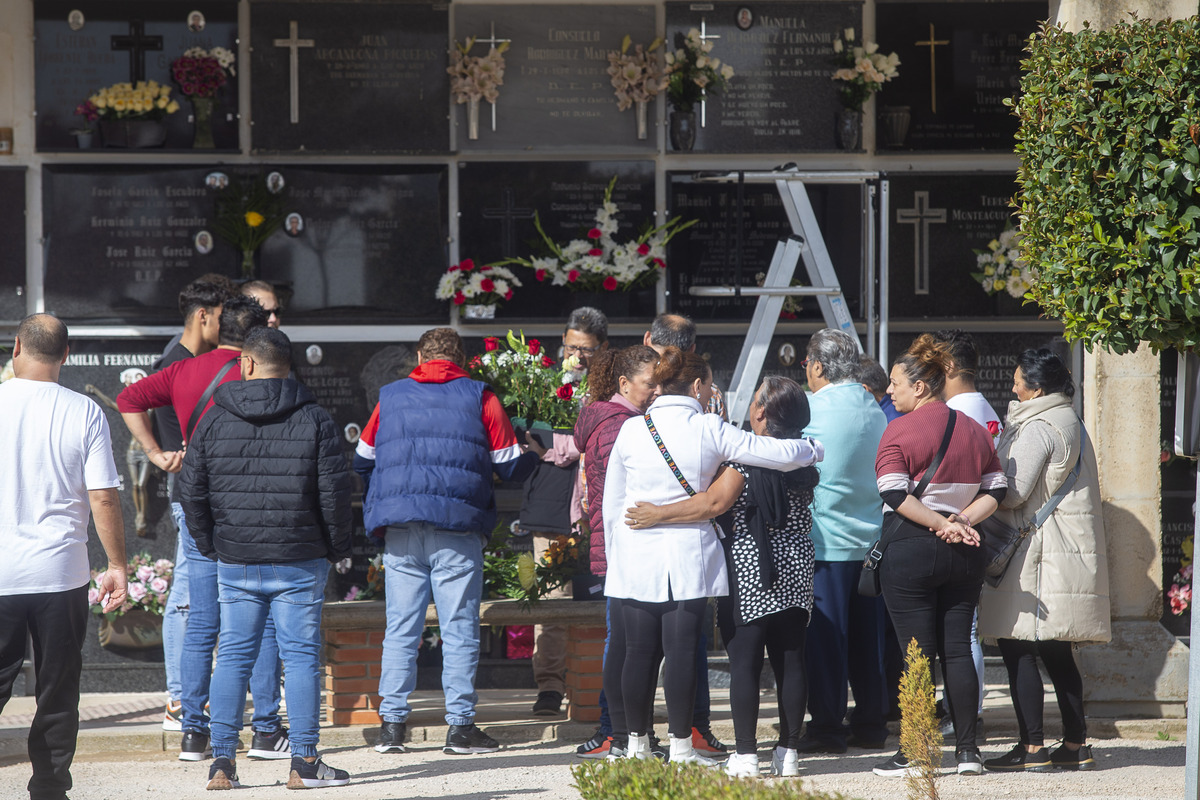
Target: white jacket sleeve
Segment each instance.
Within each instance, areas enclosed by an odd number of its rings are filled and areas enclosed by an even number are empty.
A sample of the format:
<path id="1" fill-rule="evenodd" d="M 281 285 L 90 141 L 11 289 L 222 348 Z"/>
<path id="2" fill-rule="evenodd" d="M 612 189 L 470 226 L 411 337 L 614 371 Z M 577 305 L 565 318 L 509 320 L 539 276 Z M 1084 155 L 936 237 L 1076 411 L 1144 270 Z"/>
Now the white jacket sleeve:
<path id="1" fill-rule="evenodd" d="M 628 444 L 628 438 L 619 434 L 609 455 L 605 478 L 602 507 L 603 511 L 604 529 L 603 533 L 606 551 L 611 553 L 612 539 L 612 530 L 624 519 L 626 486 L 626 470 L 624 462 L 624 451 Z M 592 531 L 593 536 L 597 533 Z"/>
<path id="2" fill-rule="evenodd" d="M 750 431 L 744 431 L 721 421 L 713 415 L 706 415 L 704 421 L 709 427 L 718 451 L 724 460 L 733 461 L 749 466 L 755 466 L 784 471 L 788 471 L 811 465 L 824 459 L 824 446 L 816 439 L 778 439 L 756 435 Z"/>

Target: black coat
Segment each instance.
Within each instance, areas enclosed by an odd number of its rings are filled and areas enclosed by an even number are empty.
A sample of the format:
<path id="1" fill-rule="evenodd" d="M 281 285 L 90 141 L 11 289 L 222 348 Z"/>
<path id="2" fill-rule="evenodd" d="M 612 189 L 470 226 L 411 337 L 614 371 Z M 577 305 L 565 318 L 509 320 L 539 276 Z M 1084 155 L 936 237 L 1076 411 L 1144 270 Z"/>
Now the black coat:
<path id="1" fill-rule="evenodd" d="M 179 477 L 181 501 L 189 530 L 202 554 L 230 563 L 277 563 L 326 558 L 333 562 L 350 555 L 352 526 L 350 477 L 336 425 L 306 387 L 291 378 L 228 382 L 220 386 L 214 394 L 215 405 L 204 414 L 189 443 Z"/>

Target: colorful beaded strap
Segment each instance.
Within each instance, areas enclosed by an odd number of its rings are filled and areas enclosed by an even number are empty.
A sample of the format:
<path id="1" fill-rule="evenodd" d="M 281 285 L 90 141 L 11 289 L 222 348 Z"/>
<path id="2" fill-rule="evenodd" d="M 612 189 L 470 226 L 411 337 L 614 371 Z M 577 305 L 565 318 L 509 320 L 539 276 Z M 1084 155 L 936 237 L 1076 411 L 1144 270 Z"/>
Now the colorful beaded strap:
<path id="1" fill-rule="evenodd" d="M 690 485 L 679 469 L 675 461 L 665 446 L 652 421 L 650 414 L 648 412 L 644 417 L 647 426 L 652 436 L 654 441 L 679 483 L 689 496 L 694 496 L 696 492 Z"/>

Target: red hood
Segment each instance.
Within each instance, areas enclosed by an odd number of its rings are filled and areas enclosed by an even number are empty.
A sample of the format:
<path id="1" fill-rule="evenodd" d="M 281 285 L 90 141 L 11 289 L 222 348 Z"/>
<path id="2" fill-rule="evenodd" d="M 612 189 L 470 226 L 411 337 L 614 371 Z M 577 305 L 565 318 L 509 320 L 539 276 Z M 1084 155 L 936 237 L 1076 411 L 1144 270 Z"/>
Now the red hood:
<path id="1" fill-rule="evenodd" d="M 470 377 L 465 369 L 450 361 L 438 359 L 439 360 L 431 360 L 419 365 L 410 373 L 409 377 L 416 381 L 424 383 L 445 383 L 456 379 Z"/>

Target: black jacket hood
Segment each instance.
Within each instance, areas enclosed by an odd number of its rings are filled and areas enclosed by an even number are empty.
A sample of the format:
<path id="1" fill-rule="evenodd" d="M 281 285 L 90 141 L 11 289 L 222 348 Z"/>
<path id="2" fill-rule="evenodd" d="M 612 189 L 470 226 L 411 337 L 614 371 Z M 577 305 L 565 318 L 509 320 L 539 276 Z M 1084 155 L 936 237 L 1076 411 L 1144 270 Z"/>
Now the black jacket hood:
<path id="1" fill-rule="evenodd" d="M 246 381 L 230 381 L 221 385 L 214 394 L 214 403 L 248 422 L 268 422 L 285 417 L 301 406 L 317 402 L 309 389 L 294 378 L 271 378 Z"/>

